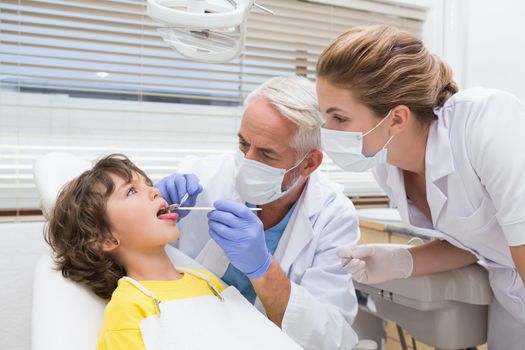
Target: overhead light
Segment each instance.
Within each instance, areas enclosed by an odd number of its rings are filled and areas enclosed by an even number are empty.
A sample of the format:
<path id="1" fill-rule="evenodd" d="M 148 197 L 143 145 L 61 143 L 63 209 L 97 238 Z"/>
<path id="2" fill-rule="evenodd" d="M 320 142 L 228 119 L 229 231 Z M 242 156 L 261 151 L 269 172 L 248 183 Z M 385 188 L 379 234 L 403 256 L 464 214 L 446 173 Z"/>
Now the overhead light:
<path id="1" fill-rule="evenodd" d="M 246 31 L 246 19 L 253 6 L 267 13 L 273 12 L 259 5 L 255 4 L 255 0 L 147 0 L 147 12 L 150 17 L 162 25 L 158 30 L 165 42 L 184 56 L 197 61 L 212 63 L 225 62 L 238 57 L 244 45 Z"/>
<path id="2" fill-rule="evenodd" d="M 103 78 L 102 79 L 107 77 L 108 75 L 109 77 L 109 73 L 102 71 L 98 72 L 96 74 L 99 78 Z"/>

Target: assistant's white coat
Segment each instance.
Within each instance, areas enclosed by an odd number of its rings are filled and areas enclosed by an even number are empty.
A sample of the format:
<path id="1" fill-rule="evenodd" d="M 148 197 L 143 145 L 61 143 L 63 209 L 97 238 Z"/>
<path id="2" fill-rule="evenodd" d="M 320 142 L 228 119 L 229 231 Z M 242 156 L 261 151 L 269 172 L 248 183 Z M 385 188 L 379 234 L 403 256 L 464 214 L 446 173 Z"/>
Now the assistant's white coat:
<path id="1" fill-rule="evenodd" d="M 495 90 L 473 88 L 456 94 L 446 102 L 444 106 L 436 111 L 438 120 L 431 126 L 427 142 L 425 166 L 427 198 L 432 216 L 432 223 L 407 199 L 402 172 L 399 168 L 386 164 L 376 167 L 374 173 L 376 179 L 398 208 L 403 220 L 411 229 L 429 236 L 447 240 L 454 245 L 472 252 L 489 271 L 489 279 L 497 301 L 502 307 L 494 307 L 490 317 L 489 332 L 489 349 L 521 350 L 525 345 L 525 288 L 511 257 L 509 247 L 525 244 L 525 155 L 523 151 L 525 144 L 525 104 L 510 94 Z"/>

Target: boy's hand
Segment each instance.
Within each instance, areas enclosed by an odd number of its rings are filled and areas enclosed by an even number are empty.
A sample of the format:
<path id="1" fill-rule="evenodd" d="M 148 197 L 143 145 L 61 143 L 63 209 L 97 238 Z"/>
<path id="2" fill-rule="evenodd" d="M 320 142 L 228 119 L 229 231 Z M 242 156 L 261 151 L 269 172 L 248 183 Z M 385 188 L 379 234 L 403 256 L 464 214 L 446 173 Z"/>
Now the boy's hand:
<path id="1" fill-rule="evenodd" d="M 202 192 L 203 188 L 200 184 L 197 176 L 193 174 L 181 174 L 175 173 L 164 178 L 155 185 L 161 192 L 161 196 L 167 201 L 169 205 L 176 203 L 180 203 L 181 198 L 187 193 L 190 195 L 188 199 L 182 206 L 193 206 L 195 205 L 198 194 Z M 181 219 L 190 212 L 187 210 L 183 210 L 181 211 L 176 211 Z"/>

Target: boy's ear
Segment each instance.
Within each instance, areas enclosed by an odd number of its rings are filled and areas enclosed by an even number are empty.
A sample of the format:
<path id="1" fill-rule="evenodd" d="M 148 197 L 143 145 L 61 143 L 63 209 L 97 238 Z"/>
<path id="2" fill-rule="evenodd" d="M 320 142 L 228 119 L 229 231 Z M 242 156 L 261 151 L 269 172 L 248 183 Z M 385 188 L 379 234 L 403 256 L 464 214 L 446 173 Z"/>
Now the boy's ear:
<path id="1" fill-rule="evenodd" d="M 120 241 L 114 237 L 113 237 L 106 239 L 102 244 L 102 250 L 105 252 L 110 252 L 114 250 L 120 245 Z"/>

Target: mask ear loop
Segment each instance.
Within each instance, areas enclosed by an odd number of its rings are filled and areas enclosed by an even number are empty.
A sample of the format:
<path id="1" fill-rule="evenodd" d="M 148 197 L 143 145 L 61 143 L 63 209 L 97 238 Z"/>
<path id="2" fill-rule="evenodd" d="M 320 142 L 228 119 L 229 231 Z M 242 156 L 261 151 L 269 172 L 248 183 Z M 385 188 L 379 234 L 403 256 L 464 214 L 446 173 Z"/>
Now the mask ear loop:
<path id="1" fill-rule="evenodd" d="M 309 151 L 298 163 L 285 171 L 285 174 L 294 169 L 298 167 L 306 158 L 310 153 Z"/>
<path id="2" fill-rule="evenodd" d="M 388 140 L 383 147 L 383 149 L 386 149 L 389 144 L 395 136 L 396 135 L 392 135 Z M 391 109 L 388 114 L 387 114 L 383 120 L 387 119 L 392 111 L 392 109 Z M 382 124 L 382 121 L 381 122 Z"/>
<path id="3" fill-rule="evenodd" d="M 396 135 L 392 135 L 388 140 L 383 147 L 383 149 L 385 149 L 394 137 Z"/>
<path id="4" fill-rule="evenodd" d="M 361 136 L 363 137 L 367 135 L 373 131 L 381 125 L 390 115 L 392 111 L 392 108 L 388 113 L 378 124 L 368 131 Z M 390 142 L 390 140 L 386 143 Z"/>
<path id="5" fill-rule="evenodd" d="M 285 171 L 285 174 L 294 169 L 298 167 L 306 158 L 310 153 L 309 151 L 297 164 Z M 295 186 L 296 182 L 297 182 L 298 178 L 297 178 L 292 186 L 289 187 L 287 191 L 294 186 Z M 283 188 L 283 184 L 281 184 L 281 191 Z M 284 175 L 283 178 L 284 180 Z"/>
<path id="6" fill-rule="evenodd" d="M 370 130 L 361 136 L 363 137 L 370 133 L 382 124 L 390 115 L 392 111 L 392 108 L 385 117 L 375 126 Z M 385 144 L 382 148 L 382 149 L 386 149 L 388 145 L 394 137 L 396 135 L 392 135 Z"/>

